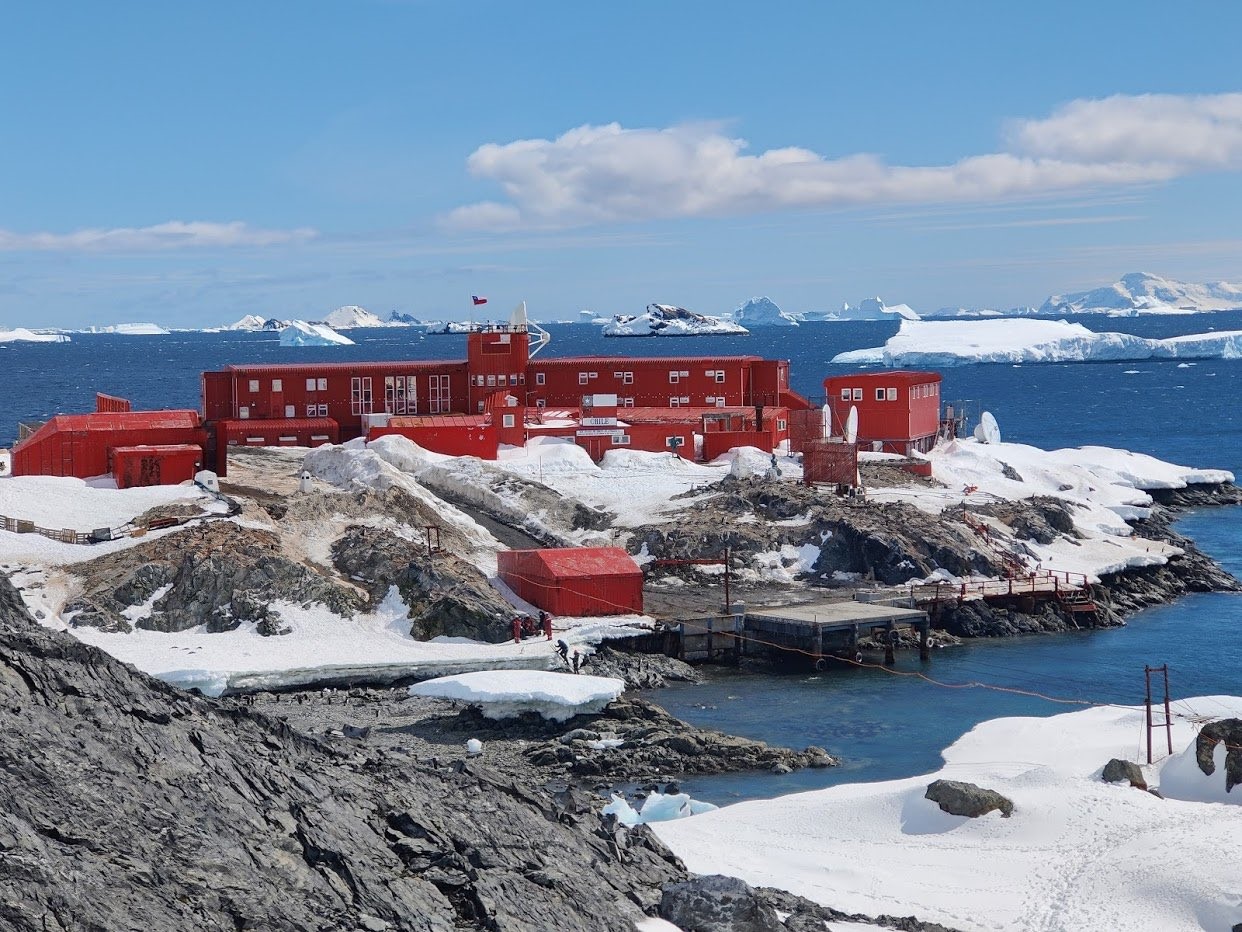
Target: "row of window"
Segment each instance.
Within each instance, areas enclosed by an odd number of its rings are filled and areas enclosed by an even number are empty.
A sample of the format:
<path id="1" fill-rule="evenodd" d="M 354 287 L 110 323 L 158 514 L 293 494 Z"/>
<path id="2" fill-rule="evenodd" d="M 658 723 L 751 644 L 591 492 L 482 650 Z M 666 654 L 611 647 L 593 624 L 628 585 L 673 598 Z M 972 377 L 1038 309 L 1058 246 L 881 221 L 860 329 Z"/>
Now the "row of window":
<path id="1" fill-rule="evenodd" d="M 916 398 L 939 396 L 939 383 L 926 383 L 913 386 L 911 390 L 911 397 Z M 894 387 L 876 387 L 875 392 L 875 401 L 896 401 L 898 397 L 898 389 Z M 840 401 L 861 401 L 863 397 L 863 388 L 841 388 L 840 393 Z"/>
<path id="2" fill-rule="evenodd" d="M 525 374 L 514 374 L 503 374 L 475 375 L 471 377 L 471 384 L 477 387 L 495 387 L 514 386 L 525 383 Z M 542 384 L 542 374 L 537 375 L 537 384 Z"/>

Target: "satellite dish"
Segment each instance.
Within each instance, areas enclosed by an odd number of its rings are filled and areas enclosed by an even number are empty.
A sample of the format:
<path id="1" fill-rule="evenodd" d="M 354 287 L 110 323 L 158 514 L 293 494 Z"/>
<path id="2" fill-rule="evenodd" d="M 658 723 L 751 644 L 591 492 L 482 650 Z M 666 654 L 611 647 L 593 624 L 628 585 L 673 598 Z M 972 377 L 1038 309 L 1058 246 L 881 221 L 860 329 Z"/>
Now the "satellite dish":
<path id="1" fill-rule="evenodd" d="M 858 420 L 858 412 L 856 406 L 851 406 L 844 428 L 844 441 L 851 444 L 855 442 L 857 438 Z"/>
<path id="2" fill-rule="evenodd" d="M 833 435 L 832 428 L 832 417 L 829 405 L 826 402 L 821 409 L 822 438 L 829 438 Z"/>
<path id="3" fill-rule="evenodd" d="M 985 411 L 981 415 L 979 423 L 974 432 L 975 439 L 982 443 L 997 444 L 1001 442 L 1001 434 L 995 417 L 989 412 Z"/>

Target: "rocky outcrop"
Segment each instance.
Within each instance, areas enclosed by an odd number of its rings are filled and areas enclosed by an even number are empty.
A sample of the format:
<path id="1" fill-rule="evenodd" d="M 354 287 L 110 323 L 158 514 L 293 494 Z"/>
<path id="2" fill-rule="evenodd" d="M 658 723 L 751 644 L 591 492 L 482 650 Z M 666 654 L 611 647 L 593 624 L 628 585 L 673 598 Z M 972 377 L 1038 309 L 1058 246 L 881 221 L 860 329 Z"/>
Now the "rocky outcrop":
<path id="1" fill-rule="evenodd" d="M 1210 722 L 1201 729 L 1196 739 L 1195 753 L 1198 767 L 1205 775 L 1212 776 L 1216 769 L 1214 758 L 1216 746 L 1221 743 L 1226 747 L 1225 766 L 1225 782 L 1226 792 L 1231 792 L 1235 786 L 1242 784 L 1242 719 L 1232 718 Z"/>
<path id="2" fill-rule="evenodd" d="M 707 875 L 668 885 L 664 888 L 660 905 L 660 916 L 686 932 L 784 932 L 786 927 L 773 908 L 762 901 L 746 881 L 722 875 Z"/>
<path id="3" fill-rule="evenodd" d="M 19 932 L 78 929 L 325 930 L 614 930 L 627 932 L 660 901 L 662 885 L 686 878 L 680 865 L 648 830 L 607 832 L 590 813 L 571 814 L 549 797 L 480 762 L 441 765 L 357 743 L 340 750 L 247 708 L 197 698 L 160 683 L 63 634 L 45 631 L 28 621 L 4 581 L 0 586 L 0 795 L 5 800 L 0 825 L 0 926 Z"/>
<path id="4" fill-rule="evenodd" d="M 187 528 L 75 566 L 74 571 L 82 580 L 82 593 L 65 606 L 65 614 L 75 626 L 95 626 L 111 631 L 131 631 L 131 626 L 167 632 L 180 631 L 204 624 L 209 632 L 229 631 L 243 622 L 256 622 L 262 634 L 277 634 L 283 631 L 279 614 L 271 603 L 322 604 L 341 616 L 350 616 L 364 603 L 357 593 L 284 556 L 278 535 L 227 521 L 218 521 Z"/>
<path id="5" fill-rule="evenodd" d="M 671 775 L 718 773 L 759 770 L 787 773 L 800 768 L 835 766 L 838 762 L 820 748 L 810 747 L 802 751 L 770 746 L 762 742 L 690 726 L 645 700 L 623 696 L 597 716 L 581 716 L 568 723 L 569 728 L 550 740 L 531 742 L 524 755 L 531 764 L 573 777 L 606 780 L 614 782 L 667 782 Z"/>
<path id="6" fill-rule="evenodd" d="M 697 683 L 702 681 L 702 677 L 695 668 L 681 660 L 658 654 L 648 654 L 632 653 L 602 645 L 589 658 L 590 671 L 593 675 L 619 678 L 624 681 L 627 689 L 647 689 L 662 688 L 672 682 L 682 682 Z"/>
<path id="7" fill-rule="evenodd" d="M 1000 811 L 1003 818 L 1007 818 L 1013 813 L 1013 803 L 1007 798 L 993 790 L 982 788 L 972 783 L 946 780 L 936 780 L 926 789 L 925 798 L 936 803 L 942 811 L 953 815 L 976 818 L 993 811 Z"/>
<path id="8" fill-rule="evenodd" d="M 333 564 L 337 570 L 368 590 L 372 607 L 383 600 L 394 585 L 410 608 L 411 636 L 422 641 L 441 635 L 464 637 L 497 643 L 511 637 L 512 607 L 503 600 L 478 569 L 454 554 L 447 552 L 429 553 L 425 544 L 410 541 L 388 530 L 365 526 L 352 526 L 332 547 Z"/>
<path id="9" fill-rule="evenodd" d="M 1145 778 L 1139 765 L 1134 762 L 1113 758 L 1104 767 L 1101 774 L 1101 780 L 1110 783 L 1127 783 L 1133 787 L 1145 790 L 1148 788 Z"/>

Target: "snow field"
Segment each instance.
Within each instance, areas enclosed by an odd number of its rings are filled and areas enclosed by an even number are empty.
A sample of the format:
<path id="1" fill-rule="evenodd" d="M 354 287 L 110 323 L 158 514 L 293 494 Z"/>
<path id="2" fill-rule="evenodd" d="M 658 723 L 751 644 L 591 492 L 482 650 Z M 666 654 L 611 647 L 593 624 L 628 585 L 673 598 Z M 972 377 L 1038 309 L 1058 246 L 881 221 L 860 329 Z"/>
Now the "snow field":
<path id="1" fill-rule="evenodd" d="M 1080 932 L 1110 928 L 1181 930 L 1228 929 L 1242 917 L 1237 868 L 1242 856 L 1242 789 L 1235 789 L 1228 805 L 1159 798 L 1128 786 L 1103 784 L 1097 775 L 1109 758 L 1138 759 L 1144 711 L 1137 708 L 1099 707 L 1046 718 L 999 719 L 981 723 L 944 752 L 945 766 L 936 773 L 904 780 L 849 785 L 731 806 L 695 818 L 656 823 L 653 829 L 695 873 L 727 873 L 757 885 L 777 886 L 848 912 L 910 914 L 971 932 Z M 964 780 L 999 792 L 1015 802 L 1011 819 L 993 813 L 975 820 L 948 815 L 922 796 L 934 779 Z M 1192 782 L 1214 785 L 1213 780 L 1188 780 L 1183 755 L 1149 767 L 1147 777 L 1172 793 Z M 1177 704 L 1183 713 L 1242 715 L 1242 698 L 1206 697 Z M 1180 752 L 1193 745 L 1194 727 L 1184 718 L 1175 721 L 1173 746 Z M 1223 797 L 1223 775 L 1218 768 L 1216 798 Z"/>
<path id="2" fill-rule="evenodd" d="M 564 722 L 578 715 L 598 712 L 621 695 L 625 687 L 624 681 L 615 678 L 558 672 L 527 670 L 497 670 L 439 677 L 410 686 L 409 695 L 462 701 L 479 705 L 485 718 L 500 719 L 515 717 L 533 711 L 549 721 Z"/>

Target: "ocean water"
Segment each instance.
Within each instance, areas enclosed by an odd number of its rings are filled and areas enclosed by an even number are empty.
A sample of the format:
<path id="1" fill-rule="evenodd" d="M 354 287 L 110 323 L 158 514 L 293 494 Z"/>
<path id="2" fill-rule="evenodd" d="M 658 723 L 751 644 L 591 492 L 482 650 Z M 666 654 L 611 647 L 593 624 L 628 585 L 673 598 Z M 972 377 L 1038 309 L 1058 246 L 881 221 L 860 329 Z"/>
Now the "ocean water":
<path id="1" fill-rule="evenodd" d="M 1052 699 L 1137 703 L 1144 694 L 1143 666 L 1169 663 L 1173 697 L 1226 693 L 1242 690 L 1242 595 L 1205 593 L 1141 612 L 1123 629 L 974 643 L 937 652 L 926 666 L 903 655 L 896 672 L 837 670 L 823 675 L 710 673 L 707 683 L 660 690 L 652 698 L 690 722 L 789 746 L 819 745 L 845 761 L 843 767 L 778 776 L 750 774 L 689 779 L 682 784 L 697 796 L 718 803 L 783 794 L 848 781 L 889 779 L 937 769 L 941 750 L 981 720 L 1007 715 L 1047 715 L 1076 708 Z M 970 412 L 993 411 L 1005 439 L 1049 448 L 1094 444 L 1127 448 L 1190 465 L 1242 471 L 1242 360 L 1212 360 L 1185 364 L 1162 362 L 963 366 L 944 370 L 943 397 L 969 401 Z M 465 358 L 464 335 L 424 336 L 402 329 L 352 331 L 357 347 L 283 349 L 274 334 L 174 334 L 162 337 L 75 335 L 69 344 L 0 344 L 0 447 L 13 442 L 19 420 L 41 420 L 57 412 L 91 411 L 96 390 L 131 398 L 139 408 L 198 407 L 201 371 L 230 363 L 403 358 Z M 756 331 L 747 337 L 605 339 L 590 325 L 550 325 L 553 341 L 544 353 L 618 355 L 749 354 L 790 359 L 793 387 L 811 397 L 822 395 L 822 378 L 846 369 L 828 364 L 837 352 L 882 344 L 897 329 L 893 322 L 809 325 Z M 1179 527 L 1236 574 L 1242 576 L 1242 508 L 1219 508 L 1188 513 Z M 1134 318 L 1080 317 L 1089 328 L 1163 337 L 1203 331 L 1242 329 L 1242 311 L 1207 316 Z"/>

